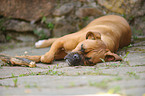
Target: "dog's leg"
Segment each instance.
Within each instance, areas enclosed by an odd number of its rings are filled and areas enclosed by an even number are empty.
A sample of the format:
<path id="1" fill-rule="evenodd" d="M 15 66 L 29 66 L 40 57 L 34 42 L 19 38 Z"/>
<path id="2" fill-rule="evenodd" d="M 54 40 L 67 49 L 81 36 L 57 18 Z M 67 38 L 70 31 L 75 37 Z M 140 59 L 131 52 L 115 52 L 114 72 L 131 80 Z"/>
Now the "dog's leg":
<path id="1" fill-rule="evenodd" d="M 35 47 L 38 48 L 43 48 L 51 46 L 53 43 L 53 42 L 57 40 L 57 38 L 50 38 L 52 39 L 44 40 L 39 40 L 39 41 L 35 43 Z"/>
<path id="2" fill-rule="evenodd" d="M 40 62 L 41 56 L 31 56 L 28 55 L 24 56 L 16 56 L 14 57 L 25 58 L 36 62 Z"/>
<path id="3" fill-rule="evenodd" d="M 56 53 L 54 58 L 56 59 L 54 60 L 59 60 L 64 59 L 64 57 L 68 54 L 64 51 L 66 50 L 60 50 L 60 51 Z"/>
<path id="4" fill-rule="evenodd" d="M 62 50 L 63 46 L 63 42 L 59 40 L 58 40 L 54 42 L 51 47 L 49 51 L 50 52 L 45 53 L 45 55 L 41 56 L 41 62 L 46 63 L 52 63 L 52 61 L 53 61 L 56 54 L 58 52 L 61 50 Z"/>

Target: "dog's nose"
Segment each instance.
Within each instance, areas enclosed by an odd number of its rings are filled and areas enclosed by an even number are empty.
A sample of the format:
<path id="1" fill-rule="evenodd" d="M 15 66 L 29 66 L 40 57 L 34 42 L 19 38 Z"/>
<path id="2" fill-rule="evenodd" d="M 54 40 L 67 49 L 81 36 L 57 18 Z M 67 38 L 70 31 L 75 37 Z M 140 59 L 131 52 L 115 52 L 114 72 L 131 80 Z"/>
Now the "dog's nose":
<path id="1" fill-rule="evenodd" d="M 79 60 L 80 58 L 79 54 L 74 54 L 73 57 L 74 60 Z"/>
<path id="2" fill-rule="evenodd" d="M 72 54 L 69 53 L 69 54 L 64 57 L 64 59 L 65 59 L 67 64 L 70 66 L 74 66 L 74 58 L 78 58 L 77 57 L 72 55 Z"/>
<path id="3" fill-rule="evenodd" d="M 64 57 L 64 58 L 70 67 L 71 66 L 76 66 L 80 65 L 81 59 L 80 55 L 77 53 L 72 53 L 74 52 L 70 53 Z"/>

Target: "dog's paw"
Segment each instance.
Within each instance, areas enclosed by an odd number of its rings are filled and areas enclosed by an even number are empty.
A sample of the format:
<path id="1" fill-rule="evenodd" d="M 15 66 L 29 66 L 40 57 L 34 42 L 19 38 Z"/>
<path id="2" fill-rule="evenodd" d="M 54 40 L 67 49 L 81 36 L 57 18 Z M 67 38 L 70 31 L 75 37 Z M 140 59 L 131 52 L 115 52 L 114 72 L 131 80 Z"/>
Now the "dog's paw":
<path id="1" fill-rule="evenodd" d="M 37 48 L 41 48 L 41 47 L 45 41 L 46 40 L 39 40 L 39 41 L 35 43 L 35 47 Z"/>
<path id="2" fill-rule="evenodd" d="M 41 62 L 44 63 L 52 63 L 53 60 L 54 59 L 49 56 L 42 55 L 41 58 Z"/>

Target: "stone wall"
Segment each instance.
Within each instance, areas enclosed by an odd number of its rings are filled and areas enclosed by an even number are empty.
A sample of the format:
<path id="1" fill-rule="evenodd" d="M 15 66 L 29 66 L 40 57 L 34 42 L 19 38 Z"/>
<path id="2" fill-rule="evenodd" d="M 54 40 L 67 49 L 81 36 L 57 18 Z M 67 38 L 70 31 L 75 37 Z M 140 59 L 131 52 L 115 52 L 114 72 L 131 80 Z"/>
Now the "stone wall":
<path id="1" fill-rule="evenodd" d="M 0 0 L 0 42 L 14 41 L 27 42 L 33 42 L 39 39 L 44 39 L 54 37 L 58 37 L 71 33 L 76 32 L 76 31 L 81 29 L 89 23 L 89 22 L 98 17 L 109 14 L 115 14 L 120 15 L 127 19 L 132 28 L 133 36 L 140 35 L 145 35 L 145 4 L 144 0 Z"/>

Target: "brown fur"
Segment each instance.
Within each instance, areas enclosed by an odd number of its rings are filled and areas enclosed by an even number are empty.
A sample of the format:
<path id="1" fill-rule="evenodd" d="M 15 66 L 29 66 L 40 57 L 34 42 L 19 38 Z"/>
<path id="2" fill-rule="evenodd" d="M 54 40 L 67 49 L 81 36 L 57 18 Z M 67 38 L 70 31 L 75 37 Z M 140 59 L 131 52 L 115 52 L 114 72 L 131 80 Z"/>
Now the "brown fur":
<path id="1" fill-rule="evenodd" d="M 94 63 L 100 62 L 100 58 L 105 58 L 106 54 L 114 54 L 110 52 L 116 52 L 118 49 L 128 45 L 131 41 L 131 32 L 130 27 L 126 20 L 122 17 L 115 15 L 107 15 L 94 20 L 90 23 L 84 28 L 77 32 L 72 34 L 66 35 L 62 37 L 53 39 L 45 40 L 45 42 L 43 42 L 42 46 L 38 46 L 41 48 L 42 47 L 47 47 L 51 45 L 52 44 L 51 48 L 50 48 L 49 52 L 45 53 L 39 60 L 44 63 L 53 63 L 51 62 L 55 59 L 63 59 L 67 54 L 69 52 L 73 50 L 73 52 L 81 50 L 80 49 L 81 44 L 84 44 L 85 49 L 92 50 L 94 51 L 88 52 L 89 53 L 85 56 L 90 57 L 94 57 L 90 60 Z M 99 55 L 101 56 L 99 57 L 97 57 Z M 36 58 L 40 58 L 39 56 Z M 117 56 L 116 53 L 115 56 Z M 120 59 L 119 56 L 118 59 Z M 86 39 L 87 37 L 87 41 Z"/>

